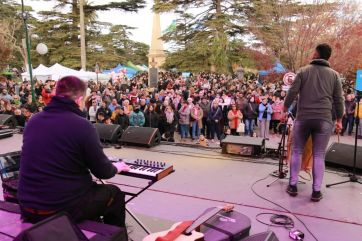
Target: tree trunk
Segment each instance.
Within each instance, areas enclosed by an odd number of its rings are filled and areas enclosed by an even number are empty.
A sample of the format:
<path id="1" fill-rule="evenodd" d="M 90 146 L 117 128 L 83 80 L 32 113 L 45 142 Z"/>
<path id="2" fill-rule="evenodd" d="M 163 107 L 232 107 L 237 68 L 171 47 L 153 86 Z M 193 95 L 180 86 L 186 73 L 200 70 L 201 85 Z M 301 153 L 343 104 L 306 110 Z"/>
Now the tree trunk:
<path id="1" fill-rule="evenodd" d="M 84 16 L 83 1 L 85 0 L 80 0 L 80 29 L 81 47 L 81 67 L 85 72 L 86 70 L 86 54 L 85 37 L 85 31 Z"/>

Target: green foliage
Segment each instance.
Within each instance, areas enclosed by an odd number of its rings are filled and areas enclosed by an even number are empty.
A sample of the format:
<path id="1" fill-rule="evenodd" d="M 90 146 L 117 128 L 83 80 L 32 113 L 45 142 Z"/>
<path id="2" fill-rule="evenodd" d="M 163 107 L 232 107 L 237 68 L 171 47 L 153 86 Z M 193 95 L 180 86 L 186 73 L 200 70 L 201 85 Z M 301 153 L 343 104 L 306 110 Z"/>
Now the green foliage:
<path id="1" fill-rule="evenodd" d="M 231 67 L 233 63 L 240 63 L 240 57 L 243 45 L 242 36 L 245 32 L 246 28 L 245 21 L 246 14 L 250 9 L 250 1 L 232 0 L 234 1 L 218 0 L 207 0 L 203 1 L 199 0 L 194 1 L 186 0 L 173 0 L 169 1 L 163 0 L 155 1 L 154 10 L 160 12 L 168 12 L 172 11 L 178 14 L 178 18 L 176 21 L 176 30 L 166 34 L 162 37 L 166 42 L 170 42 L 177 46 L 167 59 L 165 67 L 176 67 L 181 70 L 198 71 L 209 71 L 210 69 L 221 73 L 226 73 L 231 71 Z M 184 9 L 196 8 L 200 9 L 200 13 L 193 15 Z"/>

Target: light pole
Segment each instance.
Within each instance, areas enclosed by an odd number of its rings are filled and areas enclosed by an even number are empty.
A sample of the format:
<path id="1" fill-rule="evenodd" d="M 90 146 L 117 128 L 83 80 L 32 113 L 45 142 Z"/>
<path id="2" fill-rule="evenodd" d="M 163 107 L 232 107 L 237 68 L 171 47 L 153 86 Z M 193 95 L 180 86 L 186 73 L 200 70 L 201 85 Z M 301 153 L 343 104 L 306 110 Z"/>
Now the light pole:
<path id="1" fill-rule="evenodd" d="M 25 1 L 21 0 L 22 8 L 22 18 L 24 23 L 25 33 L 26 49 L 27 53 L 28 67 L 29 68 L 28 70 L 31 84 L 31 88 L 32 100 L 34 104 L 35 102 L 35 96 L 33 79 L 32 72 L 32 68 L 30 52 L 30 45 L 28 33 L 27 20 L 27 15 L 25 12 L 24 2 Z"/>
<path id="2" fill-rule="evenodd" d="M 98 85 L 98 75 L 100 71 L 100 68 L 98 62 L 96 62 L 95 69 L 96 75 L 96 79 Z"/>

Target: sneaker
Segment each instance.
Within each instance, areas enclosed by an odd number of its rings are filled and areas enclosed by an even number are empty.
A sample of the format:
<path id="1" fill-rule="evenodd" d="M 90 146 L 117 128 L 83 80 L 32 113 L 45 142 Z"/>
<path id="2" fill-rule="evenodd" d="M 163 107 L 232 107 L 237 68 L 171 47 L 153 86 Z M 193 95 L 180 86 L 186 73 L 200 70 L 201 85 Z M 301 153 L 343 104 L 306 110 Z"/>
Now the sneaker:
<path id="1" fill-rule="evenodd" d="M 296 185 L 288 185 L 286 192 L 291 196 L 293 197 L 297 196 L 298 192 L 297 187 Z"/>
<path id="2" fill-rule="evenodd" d="M 323 197 L 322 193 L 320 192 L 322 191 L 313 191 L 311 198 L 311 200 L 315 202 L 319 202 Z"/>

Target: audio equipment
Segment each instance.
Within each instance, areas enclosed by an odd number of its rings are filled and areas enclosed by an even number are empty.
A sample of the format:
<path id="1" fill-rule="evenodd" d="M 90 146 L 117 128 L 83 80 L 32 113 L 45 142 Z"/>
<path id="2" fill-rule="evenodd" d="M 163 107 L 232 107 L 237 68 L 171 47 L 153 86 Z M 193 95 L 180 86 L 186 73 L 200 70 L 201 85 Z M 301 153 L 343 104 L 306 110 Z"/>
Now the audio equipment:
<path id="1" fill-rule="evenodd" d="M 0 139 L 7 138 L 13 136 L 14 133 L 12 129 L 2 129 L 4 130 L 0 130 Z"/>
<path id="2" fill-rule="evenodd" d="M 107 124 L 95 123 L 94 125 L 96 129 L 100 139 L 102 143 L 108 143 L 115 144 L 119 143 L 123 132 L 120 126 L 121 125 Z"/>
<path id="3" fill-rule="evenodd" d="M 241 240 L 244 241 L 279 241 L 279 240 L 273 231 L 269 231 L 265 232 L 253 235 L 248 237 L 244 239 Z"/>
<path id="4" fill-rule="evenodd" d="M 0 126 L 8 126 L 10 128 L 15 128 L 17 124 L 15 117 L 13 115 L 1 114 L 0 115 Z"/>
<path id="5" fill-rule="evenodd" d="M 243 156 L 259 156 L 265 148 L 265 140 L 262 138 L 251 137 L 245 136 L 238 136 L 228 135 L 226 138 L 221 141 L 222 153 L 225 154 L 235 154 Z"/>
<path id="6" fill-rule="evenodd" d="M 326 164 L 333 167 L 344 168 L 348 170 L 352 170 L 353 166 L 354 145 L 350 145 L 341 143 L 333 143 L 328 149 L 325 158 Z M 356 162 L 356 171 L 360 173 L 362 173 L 362 147 L 358 145 L 357 149 Z"/>
<path id="7" fill-rule="evenodd" d="M 128 127 L 124 132 L 121 139 L 121 143 L 127 145 L 144 146 L 148 147 L 152 147 L 157 145 L 160 144 L 161 140 L 161 136 L 159 131 L 158 128 L 142 127 Z"/>
<path id="8" fill-rule="evenodd" d="M 125 162 L 129 167 L 130 165 L 130 171 L 126 172 L 121 172 L 120 175 L 124 175 L 134 177 L 145 179 L 148 179 L 152 181 L 157 181 L 165 177 L 173 172 L 174 172 L 173 166 L 165 163 L 166 162 L 159 162 L 147 160 L 138 159 L 136 160 L 131 160 L 123 159 L 115 157 L 108 157 L 111 161 L 116 162 L 121 161 Z"/>

